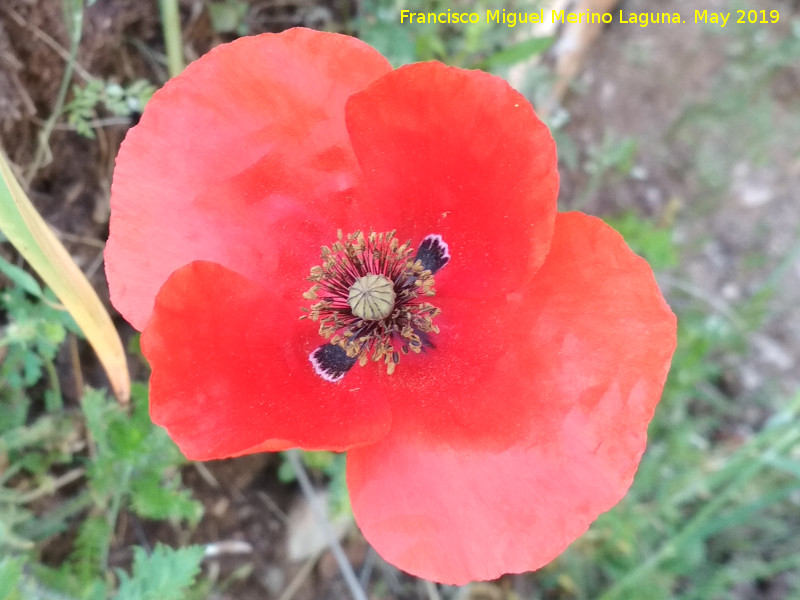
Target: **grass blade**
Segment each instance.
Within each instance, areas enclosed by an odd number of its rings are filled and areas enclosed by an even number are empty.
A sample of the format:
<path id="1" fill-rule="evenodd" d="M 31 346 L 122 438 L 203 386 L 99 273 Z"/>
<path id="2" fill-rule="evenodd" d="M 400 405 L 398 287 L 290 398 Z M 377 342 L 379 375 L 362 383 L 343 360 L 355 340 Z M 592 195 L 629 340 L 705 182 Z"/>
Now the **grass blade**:
<path id="1" fill-rule="evenodd" d="M 123 346 L 109 315 L 91 285 L 59 241 L 33 206 L 8 165 L 4 155 L 0 152 L 0 229 L 30 265 L 59 298 L 83 332 L 103 365 L 114 393 L 120 401 L 127 402 L 130 392 L 130 381 Z"/>

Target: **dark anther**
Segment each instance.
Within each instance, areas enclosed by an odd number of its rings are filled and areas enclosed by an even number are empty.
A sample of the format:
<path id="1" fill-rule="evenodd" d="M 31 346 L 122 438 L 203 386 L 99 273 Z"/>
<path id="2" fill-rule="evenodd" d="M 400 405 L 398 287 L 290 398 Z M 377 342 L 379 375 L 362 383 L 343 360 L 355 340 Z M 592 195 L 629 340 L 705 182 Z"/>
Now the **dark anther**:
<path id="1" fill-rule="evenodd" d="M 309 357 L 315 371 L 319 376 L 328 381 L 335 383 L 341 380 L 346 373 L 355 365 L 357 359 L 348 357 L 346 352 L 341 346 L 330 344 L 324 344 L 312 352 Z"/>
<path id="2" fill-rule="evenodd" d="M 448 263 L 450 259 L 449 249 L 441 235 L 435 234 L 429 234 L 421 243 L 417 252 L 415 259 L 420 261 L 424 270 L 429 270 L 433 275 Z"/>

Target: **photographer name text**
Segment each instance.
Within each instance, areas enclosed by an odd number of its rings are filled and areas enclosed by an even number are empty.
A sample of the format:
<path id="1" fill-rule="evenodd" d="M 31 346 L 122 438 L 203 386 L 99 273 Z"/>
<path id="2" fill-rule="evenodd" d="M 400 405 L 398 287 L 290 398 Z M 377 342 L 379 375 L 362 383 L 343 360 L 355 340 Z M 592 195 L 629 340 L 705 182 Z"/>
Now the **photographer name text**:
<path id="1" fill-rule="evenodd" d="M 503 24 L 513 28 L 518 24 L 559 23 L 589 23 L 608 24 L 616 22 L 622 24 L 634 24 L 640 27 L 647 27 L 654 24 L 684 24 L 688 23 L 717 25 L 722 28 L 735 24 L 768 24 L 780 22 L 779 10 L 739 10 L 727 12 L 715 12 L 707 10 L 694 10 L 692 15 L 687 17 L 679 12 L 633 12 L 625 14 L 621 9 L 616 18 L 612 12 L 570 12 L 563 10 L 516 12 L 498 9 L 485 11 L 485 22 L 491 24 Z M 449 9 L 445 12 L 415 12 L 408 10 L 400 10 L 400 24 L 454 24 L 481 23 L 481 12 L 457 12 Z"/>

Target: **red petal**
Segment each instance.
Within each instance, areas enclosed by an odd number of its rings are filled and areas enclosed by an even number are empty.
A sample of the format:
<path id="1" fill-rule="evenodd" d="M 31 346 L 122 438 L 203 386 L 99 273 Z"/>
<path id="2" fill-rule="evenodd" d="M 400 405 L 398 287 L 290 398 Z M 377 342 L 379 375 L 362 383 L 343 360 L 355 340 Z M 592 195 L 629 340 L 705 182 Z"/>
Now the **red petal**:
<path id="1" fill-rule="evenodd" d="M 676 320 L 660 293 L 648 265 L 628 249 L 619 235 L 598 220 L 578 213 L 558 214 L 551 252 L 532 283 L 525 302 L 531 309 L 517 325 L 529 336 L 527 346 L 508 349 L 519 368 L 515 376 L 525 382 L 528 403 L 536 407 L 526 438 L 503 451 L 453 447 L 444 426 L 437 435 L 420 436 L 411 418 L 394 421 L 389 436 L 374 445 L 355 449 L 349 453 L 348 480 L 355 517 L 367 538 L 384 558 L 415 575 L 451 584 L 536 569 L 554 558 L 587 529 L 595 518 L 618 502 L 628 489 L 645 446 L 647 427 L 663 387 L 676 341 Z M 433 387 L 427 401 L 439 402 L 439 390 Z M 509 398 L 497 394 L 496 403 L 503 406 Z"/>
<path id="2" fill-rule="evenodd" d="M 271 291 L 219 265 L 205 262 L 194 262 L 175 271 L 159 291 L 152 316 L 142 336 L 142 348 L 153 369 L 150 385 L 150 410 L 153 421 L 165 427 L 187 457 L 198 461 L 299 446 L 309 449 L 345 450 L 355 445 L 371 442 L 385 435 L 391 425 L 387 401 L 371 392 L 373 386 L 368 378 L 375 370 L 354 368 L 341 385 L 329 384 L 313 373 L 307 356 L 321 341 L 314 327 L 299 319 L 296 303 L 286 302 Z"/>
<path id="3" fill-rule="evenodd" d="M 527 434 L 527 423 L 536 418 L 541 408 L 528 400 L 529 381 L 518 375 L 526 367 L 529 339 L 522 327 L 525 308 L 521 293 L 506 296 L 470 300 L 438 295 L 430 300 L 443 311 L 434 321 L 441 331 L 430 339 L 437 346 L 418 355 L 409 354 L 402 357 L 396 371 L 390 376 L 379 372 L 378 379 L 392 406 L 393 419 L 408 422 L 415 435 L 425 439 L 444 439 L 448 445 L 461 449 L 501 449 L 509 447 Z M 448 265 L 436 277 L 437 282 L 447 276 Z"/>
<path id="4" fill-rule="evenodd" d="M 377 230 L 397 229 L 401 238 L 421 239 L 429 233 L 441 233 L 451 248 L 450 280 L 460 297 L 483 297 L 513 290 L 526 283 L 542 263 L 550 243 L 556 208 L 558 177 L 554 143 L 545 125 L 538 119 L 529 103 L 503 80 L 483 72 L 450 68 L 436 62 L 405 66 L 382 77 L 364 91 L 351 97 L 346 108 L 347 127 L 366 183 L 376 204 L 363 210 L 373 218 L 368 223 Z M 449 291 L 439 284 L 441 293 Z"/>
<path id="5" fill-rule="evenodd" d="M 331 241 L 330 222 L 347 209 L 348 196 L 358 181 L 358 170 L 343 121 L 345 100 L 391 68 L 385 59 L 368 45 L 347 36 L 296 29 L 282 33 L 243 38 L 211 51 L 165 85 L 148 104 L 140 124 L 130 131 L 118 155 L 112 190 L 112 216 L 105 263 L 113 302 L 120 312 L 139 330 L 147 323 L 157 291 L 173 270 L 195 259 L 213 260 L 256 280 L 269 280 L 274 285 L 301 285 L 312 262 L 305 259 L 310 247 L 318 258 L 319 244 Z M 300 261 L 288 242 L 297 235 L 315 230 L 325 217 L 325 236 L 299 247 Z M 303 263 L 302 272 L 287 274 L 287 264 Z M 295 224 L 288 231 L 283 228 L 286 222 Z"/>

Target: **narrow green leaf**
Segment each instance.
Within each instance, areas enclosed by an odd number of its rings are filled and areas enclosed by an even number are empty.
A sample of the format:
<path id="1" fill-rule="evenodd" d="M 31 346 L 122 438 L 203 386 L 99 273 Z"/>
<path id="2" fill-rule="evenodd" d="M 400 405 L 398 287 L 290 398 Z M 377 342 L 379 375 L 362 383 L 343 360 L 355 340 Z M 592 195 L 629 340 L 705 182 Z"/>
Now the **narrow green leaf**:
<path id="1" fill-rule="evenodd" d="M 12 172 L 4 156 L 0 152 L 0 229 L 30 265 L 53 291 L 73 317 L 96 352 L 105 370 L 115 394 L 120 401 L 127 402 L 130 392 L 130 381 L 123 346 L 109 315 L 91 285 L 59 241 L 33 206 Z"/>
<path id="2" fill-rule="evenodd" d="M 22 269 L 0 258 L 0 272 L 3 274 L 16 285 L 21 288 L 26 292 L 37 298 L 42 297 L 42 290 L 35 278 Z"/>

